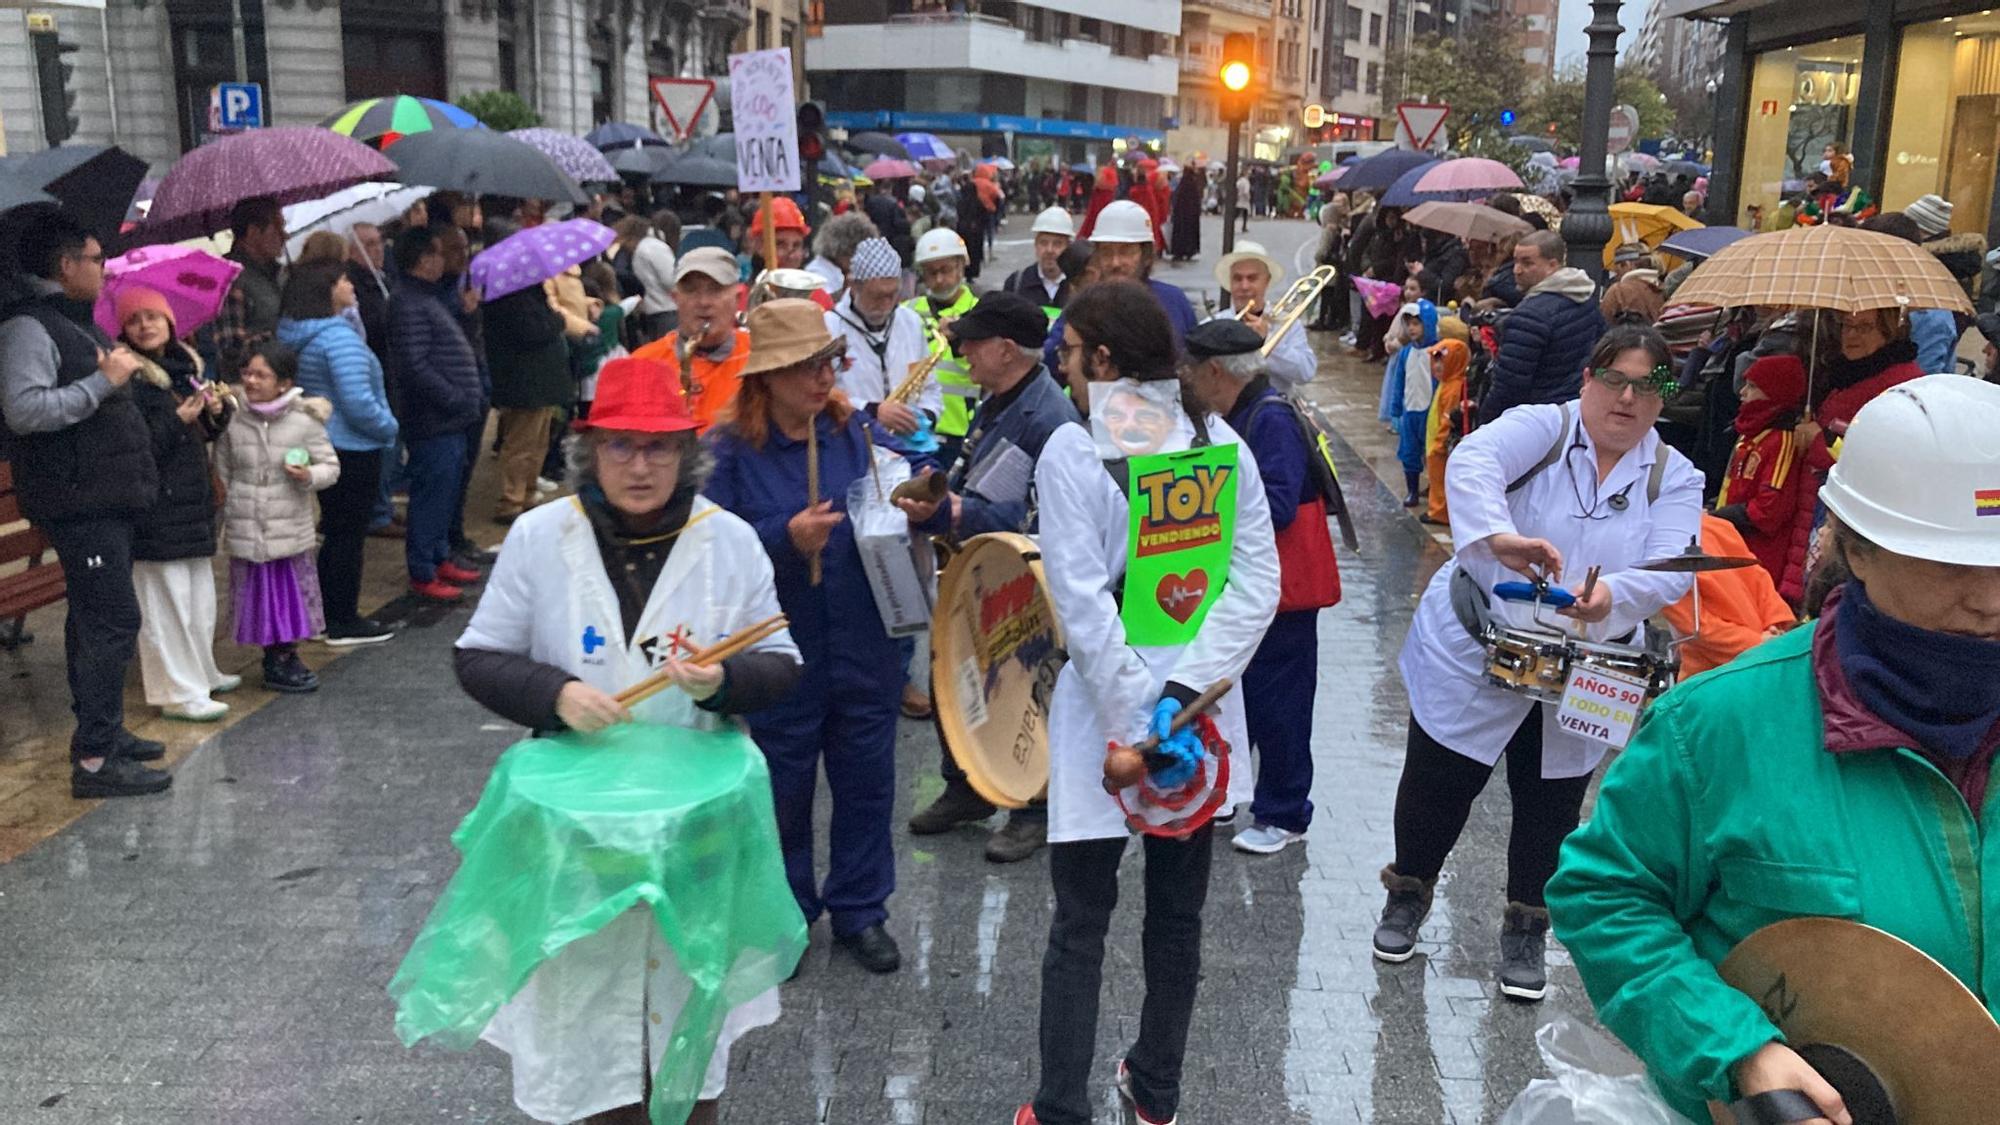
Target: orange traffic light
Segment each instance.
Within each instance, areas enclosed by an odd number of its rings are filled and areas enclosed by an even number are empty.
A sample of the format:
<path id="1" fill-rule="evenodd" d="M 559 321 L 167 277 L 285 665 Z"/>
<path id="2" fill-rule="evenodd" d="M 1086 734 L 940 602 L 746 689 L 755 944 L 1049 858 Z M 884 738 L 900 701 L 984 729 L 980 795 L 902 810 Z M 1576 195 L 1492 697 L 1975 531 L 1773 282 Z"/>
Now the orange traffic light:
<path id="1" fill-rule="evenodd" d="M 1256 81 L 1255 59 L 1256 43 L 1254 36 L 1243 33 L 1229 33 L 1223 37 L 1221 66 L 1218 72 L 1218 78 L 1225 92 L 1220 101 L 1221 118 L 1227 122 L 1246 122 L 1250 116 L 1250 108 L 1255 96 L 1252 88 Z"/>
<path id="2" fill-rule="evenodd" d="M 1230 61 L 1223 66 L 1220 73 L 1220 78 L 1224 86 L 1232 92 L 1240 92 L 1246 89 L 1250 82 L 1251 74 L 1249 65 L 1239 61 Z"/>

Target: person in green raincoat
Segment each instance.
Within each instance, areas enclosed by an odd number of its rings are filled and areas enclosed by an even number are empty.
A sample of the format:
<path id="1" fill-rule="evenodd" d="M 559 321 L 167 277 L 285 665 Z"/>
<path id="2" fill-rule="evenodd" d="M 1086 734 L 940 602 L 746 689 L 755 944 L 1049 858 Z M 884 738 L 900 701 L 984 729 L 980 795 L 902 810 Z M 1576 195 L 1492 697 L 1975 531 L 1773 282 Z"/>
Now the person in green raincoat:
<path id="1" fill-rule="evenodd" d="M 1835 563 L 1849 574 L 1817 619 L 1673 690 L 1651 707 L 1625 753 L 1607 773 L 1591 822 L 1568 838 L 1547 895 L 1556 931 L 1569 950 L 1604 1024 L 1642 1059 L 1661 1093 L 1682 1115 L 1706 1122 L 1705 1102 L 1753 1101 L 1774 1091 L 1802 1091 L 1834 1125 L 1851 1119 L 1838 1092 L 1789 1047 L 1757 1000 L 1726 985 L 1716 968 L 1737 944 L 1765 925 L 1799 915 L 1842 918 L 1885 930 L 1936 959 L 1993 1011 L 2000 1000 L 2000 961 L 1984 955 L 1983 934 L 2000 930 L 2000 854 L 2000 837 L 1983 834 L 1984 819 L 2000 802 L 1990 776 L 2000 737 L 2000 442 L 2000 387 L 1955 375 L 1931 375 L 1887 390 L 1855 415 L 1821 495 L 1833 533 Z"/>

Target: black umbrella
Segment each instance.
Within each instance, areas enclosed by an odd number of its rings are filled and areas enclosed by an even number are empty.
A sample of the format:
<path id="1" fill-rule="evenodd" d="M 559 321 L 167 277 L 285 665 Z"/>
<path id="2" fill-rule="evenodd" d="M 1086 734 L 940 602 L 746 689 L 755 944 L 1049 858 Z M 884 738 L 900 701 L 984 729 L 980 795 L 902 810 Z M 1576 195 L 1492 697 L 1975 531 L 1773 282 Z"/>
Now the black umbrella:
<path id="1" fill-rule="evenodd" d="M 94 145 L 61 145 L 38 152 L 4 159 L 4 170 L 19 182 L 45 192 L 107 245 L 114 243 L 137 190 L 146 173 L 148 164 L 116 146 Z"/>
<path id="2" fill-rule="evenodd" d="M 1386 190 L 1412 168 L 1436 161 L 1429 153 L 1395 149 L 1389 149 L 1351 165 L 1338 182 L 1341 190 Z"/>
<path id="3" fill-rule="evenodd" d="M 843 143 L 849 148 L 859 152 L 893 157 L 904 160 L 911 160 L 911 155 L 906 146 L 891 136 L 880 132 L 865 131 L 851 134 Z"/>
<path id="4" fill-rule="evenodd" d="M 736 166 L 733 158 L 725 160 L 716 157 L 690 154 L 678 154 L 660 164 L 652 174 L 653 182 L 666 184 L 707 187 L 735 187 L 738 183 Z"/>
<path id="5" fill-rule="evenodd" d="M 479 195 L 495 195 L 585 204 L 590 196 L 544 153 L 499 131 L 483 129 L 446 129 L 407 135 L 384 152 L 399 167 L 402 182 Z"/>
<path id="6" fill-rule="evenodd" d="M 1525 135 L 1515 135 L 1507 138 L 1507 143 L 1532 152 L 1552 152 L 1556 150 L 1554 144 L 1542 138 Z"/>

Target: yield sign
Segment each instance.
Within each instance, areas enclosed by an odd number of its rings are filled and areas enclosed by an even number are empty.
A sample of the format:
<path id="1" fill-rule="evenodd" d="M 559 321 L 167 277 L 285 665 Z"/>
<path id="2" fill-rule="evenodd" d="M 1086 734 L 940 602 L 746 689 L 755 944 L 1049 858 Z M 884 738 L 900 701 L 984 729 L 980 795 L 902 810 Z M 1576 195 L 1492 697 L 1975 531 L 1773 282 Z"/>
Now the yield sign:
<path id="1" fill-rule="evenodd" d="M 690 138 L 704 109 L 713 96 L 715 88 L 714 80 L 705 78 L 670 78 L 652 77 L 649 82 L 653 95 L 677 141 L 684 141 Z"/>
<path id="2" fill-rule="evenodd" d="M 1404 141 L 1412 149 L 1422 151 L 1432 147 L 1450 110 L 1448 105 L 1432 103 L 1400 103 L 1396 108 L 1398 119 L 1401 127 L 1399 140 Z"/>

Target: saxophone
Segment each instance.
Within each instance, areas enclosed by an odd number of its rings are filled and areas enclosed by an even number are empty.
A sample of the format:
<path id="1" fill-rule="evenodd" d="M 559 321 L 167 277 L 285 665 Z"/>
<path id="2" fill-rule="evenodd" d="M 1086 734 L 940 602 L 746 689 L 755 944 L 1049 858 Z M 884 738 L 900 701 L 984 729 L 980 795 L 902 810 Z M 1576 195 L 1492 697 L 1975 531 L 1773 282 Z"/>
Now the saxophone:
<path id="1" fill-rule="evenodd" d="M 677 337 L 675 349 L 685 398 L 691 401 L 702 393 L 703 387 L 694 377 L 691 364 L 695 349 L 710 329 L 712 323 L 706 319 L 701 322 L 697 332 L 690 336 L 683 328 Z"/>

